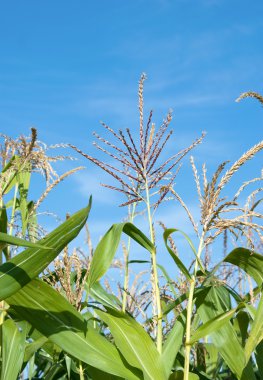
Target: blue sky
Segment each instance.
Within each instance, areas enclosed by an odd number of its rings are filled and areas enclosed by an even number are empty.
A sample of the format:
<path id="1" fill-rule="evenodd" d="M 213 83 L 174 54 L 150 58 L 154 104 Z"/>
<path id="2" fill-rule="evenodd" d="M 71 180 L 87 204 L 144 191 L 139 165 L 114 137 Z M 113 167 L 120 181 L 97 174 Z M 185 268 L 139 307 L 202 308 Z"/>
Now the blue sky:
<path id="1" fill-rule="evenodd" d="M 153 110 L 156 123 L 160 123 L 170 107 L 175 112 L 172 126 L 175 132 L 169 147 L 170 153 L 188 145 L 205 130 L 208 134 L 204 143 L 194 151 L 194 155 L 199 166 L 205 161 L 211 173 L 222 160 L 235 160 L 247 149 L 262 139 L 263 110 L 256 101 L 248 99 L 239 104 L 234 102 L 241 92 L 251 90 L 263 93 L 263 56 L 262 52 L 263 28 L 263 4 L 261 0 L 248 1 L 202 0 L 143 0 L 123 1 L 119 0 L 83 1 L 2 1 L 0 8 L 0 118 L 1 132 L 14 136 L 28 134 L 31 126 L 38 128 L 39 139 L 49 143 L 71 142 L 90 154 L 98 155 L 92 146 L 92 131 L 101 131 L 100 119 L 116 129 L 129 127 L 136 133 L 138 127 L 137 90 L 140 74 L 146 71 L 148 79 L 145 83 L 145 111 Z M 65 211 L 72 212 L 86 205 L 89 194 L 93 192 L 94 204 L 90 220 L 95 240 L 114 222 L 119 222 L 126 212 L 116 206 L 120 203 L 120 196 L 98 186 L 100 182 L 112 182 L 105 174 L 80 157 L 78 164 L 86 164 L 87 170 L 62 184 L 51 195 L 42 208 L 54 211 L 63 219 Z M 190 203 L 192 210 L 196 210 L 194 184 L 189 175 L 189 163 L 186 159 L 183 170 L 186 175 L 178 177 L 178 187 Z M 168 209 L 161 209 L 158 218 L 162 218 L 169 227 L 188 228 L 178 207 L 174 205 Z M 243 178 L 248 179 L 259 174 L 262 155 L 242 172 Z"/>

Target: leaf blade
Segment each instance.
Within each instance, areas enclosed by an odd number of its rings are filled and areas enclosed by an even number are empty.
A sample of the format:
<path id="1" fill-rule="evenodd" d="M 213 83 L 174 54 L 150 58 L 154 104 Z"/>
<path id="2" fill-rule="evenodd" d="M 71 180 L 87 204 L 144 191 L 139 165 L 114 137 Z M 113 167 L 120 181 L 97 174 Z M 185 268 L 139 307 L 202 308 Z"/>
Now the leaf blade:
<path id="1" fill-rule="evenodd" d="M 6 300 L 14 310 L 51 341 L 59 346 L 69 354 L 90 365 L 118 376 L 133 380 L 139 380 L 136 374 L 136 370 L 132 371 L 122 360 L 116 348 L 105 338 L 89 325 L 88 326 L 81 314 L 61 295 L 50 286 L 42 281 L 37 279 L 33 280 L 19 291 Z"/>
<path id="2" fill-rule="evenodd" d="M 237 266 L 245 271 L 249 275 L 254 278 L 259 287 L 263 284 L 263 256 L 257 253 L 245 248 L 236 248 L 227 255 L 223 262 L 230 263 Z"/>
<path id="3" fill-rule="evenodd" d="M 16 380 L 20 370 L 22 366 L 25 346 L 25 331 L 20 332 L 17 327 L 15 323 L 12 319 L 8 319 L 3 322 L 2 328 L 2 358 L 1 379 Z"/>
<path id="4" fill-rule="evenodd" d="M 44 270 L 49 264 L 60 252 L 68 243 L 76 237 L 84 225 L 88 217 L 91 206 L 91 199 L 90 197 L 89 205 L 85 208 L 77 212 L 61 225 L 52 232 L 45 238 L 40 241 L 49 246 L 52 250 L 44 250 L 41 248 L 29 248 L 24 251 L 9 261 L 0 266 L 0 299 L 2 300 L 14 293 L 20 289 Z"/>
<path id="5" fill-rule="evenodd" d="M 107 308 L 107 313 L 99 310 L 96 312 L 103 321 L 108 325 L 115 340 L 117 346 L 126 359 L 131 365 L 141 369 L 143 371 L 145 380 L 154 380 L 158 378 L 158 380 L 165 380 L 166 378 L 162 359 L 150 337 L 139 323 L 134 320 L 133 318 L 122 312 Z"/>
<path id="6" fill-rule="evenodd" d="M 147 237 L 135 226 L 131 223 L 121 223 L 112 225 L 110 229 L 106 233 L 101 240 L 95 250 L 91 264 L 89 274 L 87 281 L 88 286 L 90 287 L 94 284 L 107 272 L 114 257 L 120 242 L 121 235 L 123 232 L 126 234 L 139 244 L 150 252 L 155 252 L 155 247 Z"/>

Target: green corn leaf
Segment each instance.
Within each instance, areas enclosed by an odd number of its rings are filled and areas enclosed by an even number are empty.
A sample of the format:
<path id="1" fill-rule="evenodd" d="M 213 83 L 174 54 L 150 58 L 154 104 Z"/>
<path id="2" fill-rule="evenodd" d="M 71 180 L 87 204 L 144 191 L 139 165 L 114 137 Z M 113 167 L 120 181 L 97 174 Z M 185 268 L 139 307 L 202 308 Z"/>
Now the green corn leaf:
<path id="1" fill-rule="evenodd" d="M 163 380 L 167 379 L 163 363 L 162 358 L 158 352 L 154 343 L 141 325 L 128 315 L 122 312 L 107 308 L 107 312 L 97 311 L 96 312 L 99 316 L 108 326 L 114 338 L 116 345 L 129 364 L 142 370 L 144 376 L 144 380 Z"/>
<path id="2" fill-rule="evenodd" d="M 245 354 L 245 352 L 239 341 L 234 328 L 230 322 L 226 320 L 226 323 L 219 329 L 210 334 L 213 343 L 233 373 L 236 374 L 237 378 L 244 380 L 249 379 L 254 380 L 255 376 L 251 364 L 247 365 Z M 206 295 L 205 299 L 201 300 L 197 300 L 196 304 L 197 308 L 197 312 L 204 324 L 226 311 L 228 303 L 228 297 L 226 293 L 226 288 L 218 290 L 221 287 L 211 287 L 209 291 Z"/>
<path id="3" fill-rule="evenodd" d="M 245 248 L 236 248 L 228 255 L 226 257 L 222 262 L 227 262 L 237 266 L 245 271 L 249 275 L 254 278 L 259 287 L 263 282 L 263 256 Z"/>
<path id="4" fill-rule="evenodd" d="M 121 223 L 119 224 L 114 224 L 107 232 L 103 237 L 95 250 L 91 264 L 90 269 L 89 275 L 87 281 L 88 286 L 91 287 L 95 283 L 106 273 L 109 268 L 117 250 L 119 245 L 122 232 L 126 234 L 139 244 L 146 249 L 151 253 L 155 253 L 155 247 L 147 237 L 137 228 L 133 224 L 129 223 Z"/>
<path id="5" fill-rule="evenodd" d="M 178 318 L 176 320 L 173 327 L 169 333 L 165 342 L 163 346 L 162 357 L 163 363 L 165 363 L 165 368 L 166 376 L 168 377 L 173 367 L 177 354 L 179 350 L 182 345 L 183 339 L 185 333 L 186 321 L 186 311 L 184 311 L 184 312 L 180 314 Z"/>
<path id="6" fill-rule="evenodd" d="M 189 380 L 199 380 L 200 379 L 198 375 L 194 373 L 190 372 L 189 375 Z"/>
<path id="7" fill-rule="evenodd" d="M 0 210 L 0 232 L 6 234 L 7 234 L 7 228 L 8 220 L 7 215 L 6 208 L 4 205 Z M 8 251 L 7 253 L 6 243 L 2 242 L 0 242 L 0 266 L 2 263 L 2 251 L 7 258 Z"/>
<path id="8" fill-rule="evenodd" d="M 173 286 L 173 282 L 172 280 L 168 274 L 168 273 L 164 267 L 165 266 L 163 266 L 159 264 L 157 264 L 157 266 L 161 271 L 163 275 L 166 280 L 171 292 L 173 293 L 175 297 L 177 297 L 177 293 L 174 284 Z"/>
<path id="9" fill-rule="evenodd" d="M 72 357 L 71 359 L 68 355 L 64 354 L 64 355 L 66 366 L 68 379 L 70 380 L 70 376 L 72 363 Z"/>
<path id="10" fill-rule="evenodd" d="M 11 199 L 8 201 L 7 201 L 5 205 L 6 209 L 12 208 L 14 205 L 16 210 L 19 206 L 19 200 L 17 197 L 15 201 L 14 199 L 15 198 Z"/>
<path id="11" fill-rule="evenodd" d="M 0 232 L 3 233 L 7 233 L 7 226 L 8 222 L 6 208 L 7 207 L 3 206 L 2 207 L 0 210 Z"/>
<path id="12" fill-rule="evenodd" d="M 23 363 L 24 352 L 26 339 L 26 331 L 25 327 L 20 333 L 14 321 L 10 319 L 6 319 L 2 326 L 2 358 L 1 379 L 12 380 L 16 380 Z"/>
<path id="13" fill-rule="evenodd" d="M 179 258 L 172 250 L 169 246 L 168 243 L 168 239 L 170 235 L 174 232 L 179 231 L 176 229 L 166 229 L 163 234 L 163 238 L 165 243 L 165 245 L 168 251 L 175 263 L 182 272 L 183 272 L 187 279 L 191 280 L 191 276 L 188 270 L 183 263 Z"/>
<path id="14" fill-rule="evenodd" d="M 263 342 L 262 340 L 256 348 L 255 353 L 255 357 L 257 364 L 258 369 L 258 373 L 260 377 L 260 380 L 263 380 Z"/>
<path id="15" fill-rule="evenodd" d="M 213 318 L 208 321 L 198 328 L 192 335 L 190 340 L 190 344 L 192 345 L 200 339 L 211 334 L 222 327 L 224 327 L 227 322 L 231 320 L 231 319 L 237 311 L 238 307 L 237 307 L 217 315 Z M 239 305 L 239 307 L 246 307 L 243 305 Z"/>
<path id="16" fill-rule="evenodd" d="M 19 291 L 6 300 L 11 307 L 17 313 L 51 341 L 60 347 L 67 353 L 72 356 L 81 361 L 108 373 L 128 379 L 137 380 L 140 378 L 137 374 L 139 371 L 130 367 L 122 359 L 116 347 L 112 344 L 91 326 L 87 326 L 87 323 L 79 312 L 60 294 L 47 284 L 40 280 L 35 279 L 25 286 Z"/>
<path id="17" fill-rule="evenodd" d="M 179 370 L 170 375 L 169 380 L 183 380 L 184 378 L 184 372 L 181 370 Z M 188 380 L 199 380 L 199 376 L 197 374 L 190 372 L 189 371 Z"/>
<path id="18" fill-rule="evenodd" d="M 245 347 L 246 360 L 248 362 L 253 352 L 258 345 L 263 339 L 263 292 L 262 294 L 259 303 L 257 307 L 255 316 L 253 321 L 251 325 L 251 329 L 249 333 L 249 336 L 246 342 Z"/>
<path id="19" fill-rule="evenodd" d="M 175 300 L 166 305 L 167 306 L 163 308 L 163 315 L 166 315 L 172 311 L 177 306 L 183 302 L 187 299 L 188 299 L 189 293 L 190 292 L 186 292 L 181 295 Z M 195 289 L 194 294 L 194 298 L 196 298 L 198 297 L 200 301 L 204 300 L 211 287 L 212 286 L 207 286 L 209 287 L 200 287 Z"/>
<path id="20" fill-rule="evenodd" d="M 24 363 L 27 363 L 32 357 L 35 353 L 37 351 L 45 344 L 46 344 L 48 340 L 49 339 L 44 336 L 41 336 L 41 337 L 30 343 L 27 343 L 25 348 L 24 359 L 23 358 Z"/>
<path id="21" fill-rule="evenodd" d="M 20 157 L 16 155 L 14 155 L 9 161 L 4 168 L 3 167 L 2 173 L 4 173 L 8 171 L 10 172 L 10 175 L 6 182 L 4 182 L 2 189 L 2 195 L 4 195 L 6 194 L 14 187 L 17 182 L 17 177 L 16 179 L 17 170 L 14 168 L 17 168 L 19 165 L 20 161 Z M 14 165 L 14 167 L 12 170 L 12 165 Z"/>
<path id="22" fill-rule="evenodd" d="M 41 248 L 29 248 L 24 251 L 9 261 L 0 266 L 0 300 L 2 300 L 16 292 L 45 269 L 49 264 L 61 251 L 68 243 L 76 237 L 86 222 L 91 206 L 91 198 L 88 206 L 73 215 L 61 225 L 43 239 L 39 241 L 39 244 L 46 246 L 53 249 L 48 250 Z"/>
<path id="23" fill-rule="evenodd" d="M 35 209 L 34 211 L 34 202 L 30 201 L 27 206 L 28 210 L 27 230 L 28 232 L 29 239 L 34 242 L 36 241 L 36 233 L 38 224 L 37 219 L 37 214 Z"/>
<path id="24" fill-rule="evenodd" d="M 12 236 L 2 232 L 0 232 L 0 244 L 4 246 L 9 245 L 19 246 L 33 248 L 37 248 L 41 249 L 50 250 L 51 248 L 41 244 L 29 242 L 29 241 Z"/>
<path id="25" fill-rule="evenodd" d="M 217 369 L 218 369 L 218 351 L 214 344 L 212 343 L 203 343 L 205 350 L 205 358 L 206 374 L 212 378 L 213 379 L 215 378 L 215 374 Z"/>
<path id="26" fill-rule="evenodd" d="M 192 241 L 187 234 L 182 231 L 178 229 L 168 229 L 167 231 L 166 229 L 163 235 L 165 240 L 166 247 L 168 247 L 168 245 L 167 241 L 168 237 L 171 233 L 178 232 L 182 234 L 188 243 L 198 262 L 201 272 L 205 274 L 206 272 L 206 271 L 203 265 L 201 260 L 200 259 L 197 254 L 197 252 Z M 167 238 L 166 236 L 167 234 Z"/>
<path id="27" fill-rule="evenodd" d="M 89 373 L 92 377 L 92 379 L 99 380 L 123 380 L 123 378 L 119 377 L 113 375 L 102 371 L 96 368 L 88 366 L 88 375 Z"/>
<path id="28" fill-rule="evenodd" d="M 99 282 L 98 282 L 94 284 L 93 284 L 89 294 L 91 297 L 103 305 L 103 306 L 108 307 L 119 309 L 123 306 L 122 305 L 118 298 L 112 294 L 110 294 L 103 288 Z"/>
<path id="29" fill-rule="evenodd" d="M 249 315 L 246 310 L 241 310 L 237 313 L 236 318 L 236 319 L 238 326 L 238 331 L 239 329 L 241 343 L 244 348 L 245 344 L 247 337 L 248 333 L 248 329 L 250 321 Z M 247 306 L 246 303 L 245 306 Z"/>

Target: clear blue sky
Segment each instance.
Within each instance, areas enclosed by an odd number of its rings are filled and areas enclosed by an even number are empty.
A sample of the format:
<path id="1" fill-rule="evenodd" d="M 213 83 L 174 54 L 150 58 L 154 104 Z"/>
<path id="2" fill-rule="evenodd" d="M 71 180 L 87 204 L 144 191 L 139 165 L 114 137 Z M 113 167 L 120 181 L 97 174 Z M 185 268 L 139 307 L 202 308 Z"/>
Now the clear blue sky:
<path id="1" fill-rule="evenodd" d="M 191 143 L 203 130 L 207 131 L 207 139 L 194 153 L 199 164 L 206 160 L 209 170 L 214 170 L 217 164 L 226 159 L 234 160 L 262 138 L 263 109 L 255 100 L 248 99 L 239 104 L 234 101 L 243 91 L 252 90 L 263 93 L 263 56 L 262 52 L 263 30 L 263 4 L 261 0 L 248 1 L 210 0 L 148 0 L 49 1 L 2 1 L 0 7 L 0 118 L 1 132 L 15 136 L 22 133 L 28 134 L 31 126 L 37 127 L 40 139 L 48 143 L 70 142 L 87 152 L 95 154 L 92 144 L 92 131 L 101 129 L 99 121 L 103 120 L 114 128 L 138 128 L 137 91 L 138 80 L 142 72 L 147 72 L 148 79 L 145 84 L 145 98 L 146 110 L 154 109 L 156 123 L 160 123 L 170 107 L 174 110 L 174 139 L 170 146 L 171 152 Z M 72 212 L 85 205 L 91 191 L 94 196 L 94 204 L 91 220 L 95 234 L 102 234 L 111 223 L 119 221 L 124 212 L 117 208 L 121 198 L 105 189 L 99 189 L 99 181 L 112 181 L 88 162 L 80 160 L 81 164 L 87 165 L 88 170 L 59 186 L 43 208 L 52 209 L 63 218 L 65 210 Z M 192 201 L 193 182 L 185 182 L 182 176 L 177 180 L 182 192 Z M 251 164 L 244 174 L 244 180 L 259 173 L 259 164 Z M 176 226 L 175 216 L 160 210 L 160 217 L 167 218 L 168 227 Z M 185 161 L 186 173 L 190 165 Z"/>

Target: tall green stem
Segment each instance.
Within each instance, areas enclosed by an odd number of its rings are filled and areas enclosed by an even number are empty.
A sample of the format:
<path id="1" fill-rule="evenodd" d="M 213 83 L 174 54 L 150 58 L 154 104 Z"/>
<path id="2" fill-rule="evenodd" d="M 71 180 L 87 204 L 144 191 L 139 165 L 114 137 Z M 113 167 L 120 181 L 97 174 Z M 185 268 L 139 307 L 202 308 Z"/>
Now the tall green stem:
<path id="1" fill-rule="evenodd" d="M 129 236 L 127 246 L 127 254 L 125 258 L 125 266 L 124 285 L 124 290 L 122 302 L 122 311 L 125 312 L 127 303 L 127 293 L 129 285 L 129 255 L 130 249 L 131 239 Z M 132 223 L 134 218 L 136 206 L 136 203 L 134 203 L 132 207 L 132 211 L 130 215 L 129 222 Z"/>
<path id="2" fill-rule="evenodd" d="M 194 292 L 196 281 L 196 276 L 198 269 L 198 259 L 200 259 L 203 248 L 204 238 L 205 234 L 205 230 L 204 229 L 200 238 L 199 245 L 197 253 L 197 257 L 195 261 L 194 269 L 193 274 L 190 281 L 190 286 L 188 300 L 187 308 L 186 329 L 185 353 L 184 376 L 183 380 L 188 380 L 189 378 L 190 355 L 191 347 L 190 343 L 191 333 L 191 322 L 194 303 Z"/>
<path id="3" fill-rule="evenodd" d="M 163 318 L 162 312 L 160 294 L 158 278 L 157 266 L 156 257 L 156 248 L 152 253 L 151 258 L 153 278 L 154 287 L 155 299 L 157 310 L 157 349 L 160 354 L 162 351 L 162 316 Z M 146 177 L 145 185 L 146 197 L 146 201 L 148 218 L 150 233 L 151 240 L 154 245 L 155 245 L 154 233 L 153 232 L 152 218 L 150 206 L 150 200 L 147 176 Z"/>

